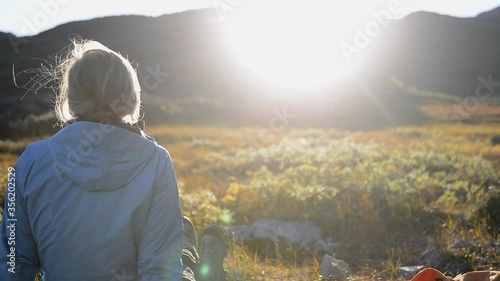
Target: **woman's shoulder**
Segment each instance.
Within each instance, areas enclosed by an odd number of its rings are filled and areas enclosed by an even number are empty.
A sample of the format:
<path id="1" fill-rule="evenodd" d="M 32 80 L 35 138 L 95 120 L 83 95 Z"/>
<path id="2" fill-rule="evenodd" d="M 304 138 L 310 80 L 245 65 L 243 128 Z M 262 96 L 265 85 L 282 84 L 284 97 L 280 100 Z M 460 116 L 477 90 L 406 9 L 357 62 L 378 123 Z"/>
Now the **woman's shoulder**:
<path id="1" fill-rule="evenodd" d="M 172 158 L 170 152 L 163 146 L 155 142 L 156 147 L 158 155 L 160 156 L 160 160 L 163 161 L 172 162 Z"/>
<path id="2" fill-rule="evenodd" d="M 48 153 L 48 139 L 36 141 L 28 145 L 19 157 L 16 163 L 16 170 L 21 171 L 30 168 L 37 159 L 41 160 L 46 161 L 48 157 L 44 154 Z"/>
<path id="3" fill-rule="evenodd" d="M 24 157 L 25 158 L 33 157 L 37 154 L 47 152 L 48 148 L 48 144 L 50 139 L 46 139 L 42 140 L 39 140 L 32 143 L 28 145 L 21 155 L 20 158 Z"/>

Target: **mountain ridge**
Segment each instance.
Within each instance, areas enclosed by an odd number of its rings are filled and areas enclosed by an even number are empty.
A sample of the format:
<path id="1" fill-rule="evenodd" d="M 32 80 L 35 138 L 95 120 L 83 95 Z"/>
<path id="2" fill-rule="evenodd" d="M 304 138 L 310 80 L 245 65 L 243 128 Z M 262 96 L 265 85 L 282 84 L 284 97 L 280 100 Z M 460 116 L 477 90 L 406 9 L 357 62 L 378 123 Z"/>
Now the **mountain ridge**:
<path id="1" fill-rule="evenodd" d="M 97 40 L 131 58 L 135 64 L 141 82 L 155 70 L 169 75 L 154 87 L 143 87 L 147 107 L 154 108 L 170 107 L 169 103 L 173 103 L 196 118 L 231 118 L 231 114 L 239 114 L 245 111 L 244 104 L 255 103 L 254 109 L 265 103 L 263 96 L 272 96 L 271 89 L 245 75 L 231 56 L 221 37 L 220 27 L 223 23 L 212 9 L 201 9 L 153 17 L 136 15 L 126 16 L 114 16 L 66 23 L 33 36 L 17 37 L 11 33 L 0 32 L 0 122 L 24 117 L 31 113 L 40 115 L 52 107 L 53 93 L 42 89 L 38 95 L 28 94 L 22 102 L 16 101 L 26 90 L 16 88 L 12 80 L 12 64 L 20 71 L 39 67 L 41 62 L 31 58 L 46 58 L 59 52 L 77 35 L 83 38 Z M 479 82 L 478 77 L 492 75 L 494 80 L 500 77 L 500 39 L 495 38 L 500 30 L 500 23 L 490 19 L 500 18 L 500 7 L 473 18 L 459 18 L 427 12 L 414 13 L 391 24 L 373 40 L 373 45 L 366 49 L 367 63 L 370 67 L 366 81 L 375 81 L 370 85 L 382 100 L 385 93 L 401 92 L 385 81 L 394 75 L 404 82 L 406 86 L 436 92 L 441 92 L 464 98 L 472 95 Z M 360 90 L 354 81 L 345 81 L 348 86 L 324 90 L 330 94 L 341 91 L 357 96 Z M 19 84 L 29 81 L 27 75 L 19 75 Z M 248 111 L 241 119 L 246 120 L 256 113 Z M 391 95 L 393 101 L 401 100 L 400 93 Z M 407 98 L 406 103 L 414 102 L 413 109 L 416 113 L 417 102 Z M 492 96 L 500 96 L 500 91 L 495 91 Z M 223 111 L 220 106 L 225 107 L 226 113 L 218 113 Z M 202 114 L 205 110 L 205 105 L 211 109 Z M 17 42 L 17 46 L 12 46 L 11 41 Z M 175 108 L 166 110 L 175 113 Z M 406 119 L 398 113 L 398 118 Z"/>
<path id="2" fill-rule="evenodd" d="M 498 7 L 493 9 L 489 11 L 484 12 L 477 15 L 476 18 L 494 19 L 500 20 L 500 6 Z"/>

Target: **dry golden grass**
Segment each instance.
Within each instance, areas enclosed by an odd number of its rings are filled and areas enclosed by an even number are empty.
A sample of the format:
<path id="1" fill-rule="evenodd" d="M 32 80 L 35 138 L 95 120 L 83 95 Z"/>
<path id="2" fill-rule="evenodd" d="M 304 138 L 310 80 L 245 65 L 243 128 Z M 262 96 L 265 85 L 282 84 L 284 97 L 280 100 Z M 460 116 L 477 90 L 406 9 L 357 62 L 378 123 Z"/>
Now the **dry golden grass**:
<path id="1" fill-rule="evenodd" d="M 500 123 L 500 106 L 489 104 L 478 104 L 462 102 L 463 103 L 436 103 L 422 106 L 421 109 L 426 115 L 439 122 L 446 122 L 454 120 L 455 121 L 467 123 Z"/>
<path id="2" fill-rule="evenodd" d="M 290 129 L 277 134 L 266 128 L 191 127 L 187 126 L 163 126 L 149 127 L 146 131 L 162 145 L 166 147 L 172 155 L 182 194 L 195 193 L 199 190 L 212 190 L 219 200 L 225 194 L 225 190 L 218 193 L 214 185 L 214 180 L 208 172 L 210 167 L 206 167 L 206 159 L 215 155 L 233 155 L 244 150 L 248 152 L 256 151 L 279 143 L 285 138 L 297 140 L 310 139 L 320 135 L 332 140 L 348 137 L 362 143 L 377 143 L 385 147 L 412 148 L 426 147 L 442 152 L 461 153 L 473 158 L 481 157 L 491 162 L 496 170 L 500 173 L 500 145 L 492 146 L 491 137 L 500 135 L 500 123 L 494 124 L 433 124 L 426 126 L 412 126 L 365 132 L 356 132 L 316 129 Z M 232 243 L 226 262 L 230 280 L 319 280 L 319 266 L 316 259 L 310 259 L 303 264 L 299 264 L 281 259 L 268 259 L 259 257 L 236 243 Z M 349 280 L 357 281 L 372 280 L 389 280 L 393 275 L 393 271 L 400 258 L 409 254 L 397 253 L 379 269 L 369 265 L 349 274 Z M 18 155 L 10 152 L 0 153 L 0 176 L 5 179 L 7 167 L 14 165 Z M 480 227 L 476 227 L 470 233 L 460 234 L 465 238 L 476 237 L 484 237 L 488 236 Z M 33 141 L 33 139 L 27 139 L 14 144 L 8 144 L 4 149 L 19 149 L 18 145 L 22 147 Z M 443 210 L 454 216 L 461 216 L 468 210 L 464 208 Z M 437 114 L 450 108 L 436 106 L 427 108 L 429 114 Z M 499 116 L 498 108 L 483 108 L 490 116 Z M 440 245 L 450 246 L 450 240 L 443 236 Z M 451 226 L 450 233 L 454 230 Z"/>

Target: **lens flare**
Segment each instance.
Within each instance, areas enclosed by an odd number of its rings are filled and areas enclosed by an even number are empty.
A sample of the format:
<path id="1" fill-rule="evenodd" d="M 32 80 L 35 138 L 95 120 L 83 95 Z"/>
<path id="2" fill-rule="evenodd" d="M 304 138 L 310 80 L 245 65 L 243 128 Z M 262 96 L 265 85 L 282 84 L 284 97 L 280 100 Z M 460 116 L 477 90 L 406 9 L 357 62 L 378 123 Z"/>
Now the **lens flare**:
<path id="1" fill-rule="evenodd" d="M 346 61 L 339 49 L 335 32 L 340 27 L 342 20 L 342 15 L 332 14 L 331 1 L 269 1 L 265 2 L 253 1 L 241 6 L 236 14 L 224 24 L 226 39 L 235 58 L 251 75 L 264 82 L 281 88 L 296 89 L 307 89 L 321 87 L 330 83 L 344 73 L 346 69 Z"/>

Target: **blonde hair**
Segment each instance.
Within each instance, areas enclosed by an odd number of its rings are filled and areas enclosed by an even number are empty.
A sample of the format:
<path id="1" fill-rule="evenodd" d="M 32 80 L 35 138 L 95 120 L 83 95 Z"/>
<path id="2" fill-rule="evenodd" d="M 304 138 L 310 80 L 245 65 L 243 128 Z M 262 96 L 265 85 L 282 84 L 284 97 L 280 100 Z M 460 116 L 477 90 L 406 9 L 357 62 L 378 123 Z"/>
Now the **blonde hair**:
<path id="1" fill-rule="evenodd" d="M 95 41 L 79 41 L 75 40 L 67 54 L 57 65 L 58 83 L 58 91 L 55 106 L 55 113 L 60 123 L 64 124 L 77 119 L 111 124 L 119 122 L 133 124 L 139 121 L 141 104 L 140 95 L 141 90 L 136 71 L 128 60 L 118 53 Z"/>

